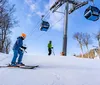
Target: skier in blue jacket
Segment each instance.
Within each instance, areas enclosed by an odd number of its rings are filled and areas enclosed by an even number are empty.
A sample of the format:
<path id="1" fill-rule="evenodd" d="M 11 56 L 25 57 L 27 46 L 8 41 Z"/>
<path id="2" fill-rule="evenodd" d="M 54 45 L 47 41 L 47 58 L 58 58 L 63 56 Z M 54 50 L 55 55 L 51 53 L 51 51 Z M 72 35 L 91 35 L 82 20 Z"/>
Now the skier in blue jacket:
<path id="1" fill-rule="evenodd" d="M 27 48 L 23 46 L 23 41 L 26 37 L 26 34 L 22 33 L 20 37 L 18 37 L 13 47 L 13 50 L 14 54 L 13 58 L 11 62 L 11 66 L 24 65 L 22 62 L 23 54 L 23 50 L 25 50 Z M 16 60 L 18 56 L 18 62 L 16 64 Z"/>

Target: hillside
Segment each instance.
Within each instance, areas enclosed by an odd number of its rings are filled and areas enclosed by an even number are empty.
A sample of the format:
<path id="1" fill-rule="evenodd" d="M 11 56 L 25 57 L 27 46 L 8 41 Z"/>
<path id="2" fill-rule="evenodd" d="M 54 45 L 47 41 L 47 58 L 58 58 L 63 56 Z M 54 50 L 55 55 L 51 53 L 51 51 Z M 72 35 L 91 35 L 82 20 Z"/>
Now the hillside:
<path id="1" fill-rule="evenodd" d="M 25 55 L 23 59 L 23 62 L 28 65 L 38 65 L 41 67 L 34 69 L 29 69 L 11 68 L 0 68 L 0 85 L 100 85 L 100 60 L 98 59 L 86 59 L 78 58 L 71 56 L 64 57 L 58 56 L 38 56 L 32 55 L 34 56 Z M 12 55 L 8 55 L 0 53 L 0 65 L 5 65 L 9 63 L 11 61 Z"/>

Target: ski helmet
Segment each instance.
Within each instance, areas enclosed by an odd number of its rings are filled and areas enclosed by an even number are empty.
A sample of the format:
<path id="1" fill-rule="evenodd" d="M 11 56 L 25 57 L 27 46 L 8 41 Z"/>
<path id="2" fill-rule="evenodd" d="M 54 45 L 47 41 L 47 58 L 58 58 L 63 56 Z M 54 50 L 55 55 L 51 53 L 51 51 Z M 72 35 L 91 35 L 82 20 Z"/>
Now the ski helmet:
<path id="1" fill-rule="evenodd" d="M 26 35 L 27 34 L 23 33 L 20 35 L 24 38 L 26 38 Z"/>

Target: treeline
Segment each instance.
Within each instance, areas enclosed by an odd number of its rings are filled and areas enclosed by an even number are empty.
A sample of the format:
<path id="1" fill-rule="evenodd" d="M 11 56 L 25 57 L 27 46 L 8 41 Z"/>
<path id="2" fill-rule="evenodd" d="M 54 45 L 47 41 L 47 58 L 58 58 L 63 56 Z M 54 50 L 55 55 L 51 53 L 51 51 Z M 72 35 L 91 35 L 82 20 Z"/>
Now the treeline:
<path id="1" fill-rule="evenodd" d="M 81 57 L 86 57 L 84 58 L 88 57 L 86 58 L 91 58 L 95 57 L 95 51 L 98 55 L 99 57 L 100 55 L 100 51 L 99 53 L 100 49 L 100 29 L 97 33 L 91 36 L 90 34 L 86 33 L 78 32 L 73 35 L 73 39 L 74 37 L 75 41 L 76 39 L 80 47 L 82 53 L 78 55 L 74 54 L 74 56 Z M 93 38 L 96 39 L 94 40 L 98 42 L 98 46 L 97 44 L 96 48 L 94 45 L 93 47 L 95 47 L 94 49 L 89 49 L 89 44 L 90 46 L 93 42 Z M 83 47 L 85 46 L 87 50 L 88 51 L 84 53 L 83 49 L 84 51 Z"/>
<path id="2" fill-rule="evenodd" d="M 10 50 L 11 42 L 10 36 L 12 32 L 11 30 L 18 22 L 14 16 L 15 9 L 15 5 L 13 4 L 11 4 L 7 1 L 9 0 L 0 0 L 0 52 L 7 53 L 8 54 Z"/>

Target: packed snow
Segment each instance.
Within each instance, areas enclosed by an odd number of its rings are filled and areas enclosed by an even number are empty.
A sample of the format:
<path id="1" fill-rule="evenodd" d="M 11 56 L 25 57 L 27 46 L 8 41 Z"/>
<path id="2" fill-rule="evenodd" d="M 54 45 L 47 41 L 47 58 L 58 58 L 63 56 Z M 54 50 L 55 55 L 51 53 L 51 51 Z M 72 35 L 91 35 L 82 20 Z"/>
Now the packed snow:
<path id="1" fill-rule="evenodd" d="M 34 69 L 29 69 L 11 68 L 0 68 L 0 85 L 100 85 L 100 59 L 92 59 L 78 58 L 71 56 L 64 56 L 66 57 L 58 56 L 42 56 L 28 55 L 24 55 L 23 59 L 23 63 L 25 63 L 27 65 L 39 65 L 39 67 Z M 8 55 L 0 53 L 0 67 L 1 65 L 5 65 L 9 63 L 10 63 L 13 55 Z"/>

